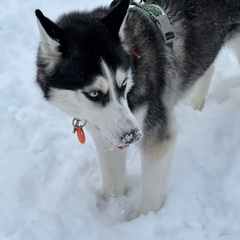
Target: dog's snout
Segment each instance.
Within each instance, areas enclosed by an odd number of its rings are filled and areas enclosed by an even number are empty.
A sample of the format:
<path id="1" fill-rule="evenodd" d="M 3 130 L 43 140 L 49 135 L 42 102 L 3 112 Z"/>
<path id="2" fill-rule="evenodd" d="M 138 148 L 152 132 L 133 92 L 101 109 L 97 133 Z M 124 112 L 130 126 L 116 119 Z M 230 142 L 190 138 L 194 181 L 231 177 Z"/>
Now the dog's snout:
<path id="1" fill-rule="evenodd" d="M 140 140 L 143 135 L 143 133 L 139 130 L 134 130 L 129 133 L 124 133 L 126 134 L 122 135 L 121 140 L 123 144 L 130 144 L 135 142 L 139 140 Z"/>

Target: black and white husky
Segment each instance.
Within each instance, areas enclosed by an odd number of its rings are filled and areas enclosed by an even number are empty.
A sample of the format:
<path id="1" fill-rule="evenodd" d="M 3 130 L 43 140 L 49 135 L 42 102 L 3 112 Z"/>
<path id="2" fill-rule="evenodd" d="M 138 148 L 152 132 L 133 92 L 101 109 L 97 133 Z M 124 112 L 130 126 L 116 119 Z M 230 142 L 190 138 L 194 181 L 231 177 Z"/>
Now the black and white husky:
<path id="1" fill-rule="evenodd" d="M 164 203 L 164 185 L 171 159 L 174 143 L 174 126 L 173 109 L 177 102 L 195 85 L 190 105 L 199 110 L 203 107 L 213 70 L 214 61 L 221 48 L 228 43 L 235 49 L 236 54 L 240 58 L 240 0 L 166 0 L 146 1 L 134 5 L 128 0 L 114 1 L 115 5 L 108 8 L 100 7 L 90 12 L 74 12 L 61 16 L 55 24 L 44 16 L 40 10 L 36 10 L 41 39 L 37 60 L 37 81 L 43 92 L 46 99 L 74 118 L 86 120 L 86 127 L 92 135 L 95 141 L 101 165 L 104 194 L 105 198 L 122 195 L 126 190 L 125 166 L 126 148 L 131 144 L 136 143 L 140 152 L 142 164 L 142 204 L 139 213 L 144 214 L 151 210 L 157 211 Z"/>

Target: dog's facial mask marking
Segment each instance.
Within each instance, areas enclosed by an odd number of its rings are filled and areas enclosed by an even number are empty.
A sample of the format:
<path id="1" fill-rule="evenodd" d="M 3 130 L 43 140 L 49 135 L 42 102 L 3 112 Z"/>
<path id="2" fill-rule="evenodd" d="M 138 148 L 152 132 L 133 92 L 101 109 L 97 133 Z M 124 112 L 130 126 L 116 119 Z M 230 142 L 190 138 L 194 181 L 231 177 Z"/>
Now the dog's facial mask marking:
<path id="1" fill-rule="evenodd" d="M 138 141 L 142 137 L 142 133 L 139 129 L 138 123 L 130 110 L 128 105 L 126 96 L 132 86 L 132 81 L 131 70 L 122 70 L 119 67 L 115 73 L 109 68 L 107 64 L 103 61 L 102 64 L 102 69 L 106 79 L 109 85 L 109 103 L 103 108 L 99 110 L 98 117 L 102 113 L 107 118 L 98 118 L 98 120 L 95 124 L 97 125 L 105 139 L 112 144 L 122 149 L 132 143 Z M 92 117 L 93 121 L 96 119 Z"/>
<path id="2" fill-rule="evenodd" d="M 123 49 L 119 37 L 119 32 L 124 20 L 129 4 L 129 0 L 123 0 L 106 15 L 101 18 L 95 18 L 90 21 L 88 14 L 84 15 L 78 14 L 69 16 L 68 21 L 74 28 L 69 29 L 68 25 L 61 24 L 61 18 L 57 25 L 44 16 L 39 9 L 36 14 L 41 35 L 41 42 L 39 52 L 39 64 L 45 74 L 37 77 L 39 84 L 43 85 L 47 91 L 46 98 L 65 112 L 73 117 L 87 120 L 99 130 L 105 140 L 118 147 L 123 148 L 141 138 L 142 134 L 139 129 L 137 121 L 131 112 L 128 105 L 127 99 L 127 95 L 133 84 L 131 73 L 131 65 L 130 54 Z"/>
<path id="3" fill-rule="evenodd" d="M 132 81 L 131 70 L 123 70 L 119 68 L 116 72 L 113 72 L 103 60 L 102 65 L 102 76 L 97 76 L 93 83 L 80 90 L 74 91 L 68 90 L 52 89 L 49 100 L 55 105 L 56 105 L 68 114 L 74 117 L 86 119 L 101 132 L 103 139 L 115 146 L 123 148 L 134 142 L 138 141 L 142 137 L 142 133 L 139 129 L 138 123 L 129 108 L 126 96 L 132 86 Z"/>

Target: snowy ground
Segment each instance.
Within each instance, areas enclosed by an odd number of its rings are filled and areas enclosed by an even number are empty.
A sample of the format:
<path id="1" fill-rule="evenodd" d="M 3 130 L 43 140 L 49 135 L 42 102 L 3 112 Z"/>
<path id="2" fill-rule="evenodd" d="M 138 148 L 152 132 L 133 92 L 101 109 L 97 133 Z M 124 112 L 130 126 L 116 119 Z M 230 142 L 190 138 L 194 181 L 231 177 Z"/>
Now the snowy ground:
<path id="1" fill-rule="evenodd" d="M 165 240 L 240 240 L 240 90 L 240 68 L 235 59 L 227 50 L 223 51 L 219 58 L 210 93 L 204 110 L 199 112 L 180 104 L 175 111 L 180 132 L 167 188 L 167 200 L 165 205 L 159 212 L 140 217 L 130 222 L 123 222 L 124 217 L 140 203 L 140 162 L 135 149 L 131 150 L 128 161 L 129 179 L 133 190 L 126 196 L 120 199 L 112 199 L 107 203 L 101 200 L 101 180 L 93 140 L 88 135 L 86 145 L 80 145 L 72 133 L 71 119 L 43 100 L 42 95 L 35 83 L 35 58 L 39 37 L 34 12 L 35 8 L 39 8 L 52 19 L 56 19 L 59 14 L 76 9 L 89 9 L 99 4 L 107 4 L 111 1 L 63 0 L 40 1 L 24 0 L 0 0 L 0 164 L 0 239 L 17 240 L 95 240 L 99 239 L 132 240 L 160 239 Z"/>

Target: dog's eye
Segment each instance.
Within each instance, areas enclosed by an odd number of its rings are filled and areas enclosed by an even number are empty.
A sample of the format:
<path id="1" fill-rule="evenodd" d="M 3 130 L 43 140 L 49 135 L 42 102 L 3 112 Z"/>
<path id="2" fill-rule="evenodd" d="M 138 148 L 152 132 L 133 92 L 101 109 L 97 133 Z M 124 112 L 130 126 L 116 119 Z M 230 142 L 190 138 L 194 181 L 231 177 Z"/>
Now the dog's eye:
<path id="1" fill-rule="evenodd" d="M 103 95 L 101 91 L 93 91 L 89 92 L 83 92 L 87 98 L 93 101 L 98 101 L 102 99 Z"/>
<path id="2" fill-rule="evenodd" d="M 127 83 L 127 79 L 125 79 L 122 84 L 122 88 L 126 87 Z"/>
<path id="3" fill-rule="evenodd" d="M 99 96 L 99 91 L 93 91 L 88 93 L 87 93 L 89 97 L 94 98 L 100 97 Z"/>

